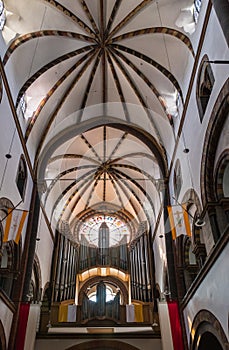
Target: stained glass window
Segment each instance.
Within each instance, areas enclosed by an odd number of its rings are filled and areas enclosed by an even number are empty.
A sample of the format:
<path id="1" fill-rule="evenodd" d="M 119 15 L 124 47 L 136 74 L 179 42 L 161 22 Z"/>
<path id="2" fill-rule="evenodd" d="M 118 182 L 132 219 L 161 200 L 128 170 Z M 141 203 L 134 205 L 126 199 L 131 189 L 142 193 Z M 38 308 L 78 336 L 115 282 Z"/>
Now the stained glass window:
<path id="1" fill-rule="evenodd" d="M 109 246 L 114 246 L 121 243 L 125 239 L 127 244 L 129 242 L 130 234 L 129 228 L 126 223 L 116 216 L 104 215 L 98 215 L 91 217 L 87 220 L 81 224 L 79 231 L 79 239 L 82 240 L 84 236 L 88 242 L 88 243 L 98 247 L 98 237 L 99 229 L 104 221 L 109 229 Z"/>

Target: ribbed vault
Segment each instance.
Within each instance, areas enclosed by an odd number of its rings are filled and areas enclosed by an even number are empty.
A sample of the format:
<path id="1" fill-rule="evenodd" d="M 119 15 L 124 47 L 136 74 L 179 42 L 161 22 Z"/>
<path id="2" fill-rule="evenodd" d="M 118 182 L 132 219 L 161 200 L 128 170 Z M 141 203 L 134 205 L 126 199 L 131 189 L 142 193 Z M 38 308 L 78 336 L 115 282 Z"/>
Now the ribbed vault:
<path id="1" fill-rule="evenodd" d="M 3 60 L 5 67 L 13 68 L 15 74 L 12 92 L 19 118 L 35 169 L 43 190 L 41 197 L 49 219 L 52 224 L 62 221 L 68 222 L 72 231 L 79 221 L 96 214 L 116 213 L 129 225 L 133 233 L 142 221 L 146 221 L 152 227 L 155 220 L 155 205 L 160 207 L 161 197 L 159 185 L 167 176 L 168 151 L 174 143 L 173 120 L 183 105 L 185 92 L 185 70 L 188 61 L 193 59 L 194 51 L 191 41 L 185 33 L 176 27 L 175 23 L 181 9 L 178 1 L 130 0 L 79 0 L 75 1 L 57 0 L 5 0 L 4 4 L 8 12 L 3 33 L 7 46 Z"/>

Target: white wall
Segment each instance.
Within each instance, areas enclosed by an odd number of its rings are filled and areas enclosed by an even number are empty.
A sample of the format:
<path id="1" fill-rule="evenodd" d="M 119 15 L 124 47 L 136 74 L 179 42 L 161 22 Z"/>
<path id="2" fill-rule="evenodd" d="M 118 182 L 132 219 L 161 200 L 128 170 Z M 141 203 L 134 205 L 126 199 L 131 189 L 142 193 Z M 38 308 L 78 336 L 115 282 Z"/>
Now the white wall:
<path id="1" fill-rule="evenodd" d="M 229 263 L 229 244 L 228 244 L 217 260 L 217 261 L 211 269 L 199 288 L 197 290 L 192 298 L 184 310 L 186 332 L 188 336 L 188 343 L 190 340 L 190 332 L 193 321 L 196 314 L 201 310 L 207 310 L 214 314 L 219 321 L 229 341 L 228 330 L 228 323 L 229 301 L 228 295 L 229 277 L 228 269 Z"/>

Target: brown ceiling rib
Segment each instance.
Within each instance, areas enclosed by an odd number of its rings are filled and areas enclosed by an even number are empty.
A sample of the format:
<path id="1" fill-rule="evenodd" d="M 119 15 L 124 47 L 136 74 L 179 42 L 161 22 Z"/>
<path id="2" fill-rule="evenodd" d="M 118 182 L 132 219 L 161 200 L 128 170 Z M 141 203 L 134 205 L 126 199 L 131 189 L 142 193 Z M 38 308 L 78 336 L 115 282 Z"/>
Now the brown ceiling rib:
<path id="1" fill-rule="evenodd" d="M 114 5 L 110 16 L 108 21 L 107 28 L 105 30 L 104 37 L 107 37 L 108 33 L 109 33 L 114 20 L 118 11 L 120 5 L 122 1 L 123 0 L 116 0 Z"/>
<path id="2" fill-rule="evenodd" d="M 160 98 L 161 96 L 157 89 L 155 87 L 146 76 L 143 72 L 139 70 L 133 62 L 132 62 L 125 56 L 120 52 L 119 51 L 115 51 L 118 56 L 129 66 L 134 70 L 137 74 L 146 84 L 152 91 L 157 98 L 165 114 L 168 116 L 168 114 L 166 111 L 166 109 L 161 99 Z"/>
<path id="3" fill-rule="evenodd" d="M 119 192 L 117 186 L 118 188 L 118 185 L 124 194 L 125 194 L 126 198 L 128 198 L 128 193 L 125 187 L 122 183 L 121 181 L 117 181 L 119 180 L 118 176 L 114 173 L 110 174 L 109 174 L 114 183 L 114 187 L 117 188 L 118 193 Z M 133 209 L 134 212 L 139 221 L 140 221 L 140 217 L 139 212 L 136 207 L 134 203 L 130 197 L 129 202 L 130 204 Z M 122 202 L 123 208 L 125 208 L 123 204 Z"/>
<path id="4" fill-rule="evenodd" d="M 57 182 L 57 181 L 61 180 L 61 178 L 70 173 L 75 172 L 78 170 L 86 169 L 89 168 L 89 169 L 94 168 L 98 168 L 96 167 L 98 166 L 90 164 L 92 165 L 86 165 L 78 166 L 71 168 L 59 173 L 52 181 L 48 187 L 47 188 L 44 200 L 44 205 L 46 205 L 47 200 L 50 193 L 53 188 Z M 65 178 L 66 181 L 71 181 L 72 179 Z M 47 177 L 45 180 L 49 180 Z M 74 180 L 75 182 L 75 179 Z"/>
<path id="5" fill-rule="evenodd" d="M 138 168 L 130 165 L 120 164 L 114 164 L 123 159 L 138 156 L 151 158 L 151 156 L 144 153 L 137 152 L 129 154 L 126 154 L 125 156 L 117 158 L 112 161 L 110 161 L 111 157 L 116 153 L 113 151 L 117 150 L 117 145 L 121 146 L 120 145 L 124 135 L 125 135 L 126 138 L 127 133 L 125 133 L 121 138 L 109 157 L 107 162 L 110 166 L 126 168 L 132 169 L 143 174 L 144 175 L 150 180 L 151 180 L 154 185 L 156 185 L 155 180 L 155 179 L 142 169 L 138 169 Z M 57 182 L 59 180 L 64 176 L 72 172 L 74 172 L 81 169 L 85 169 L 90 168 L 99 169 L 100 167 L 99 163 L 96 164 L 98 165 L 84 165 L 71 168 L 60 173 L 56 176 L 48 187 L 47 190 L 44 202 L 45 205 L 47 200 L 47 199 L 51 190 L 52 190 L 54 186 Z M 77 158 L 81 158 L 90 162 L 94 162 L 94 160 L 95 159 L 75 154 L 71 157 Z M 56 160 L 64 158 L 64 156 L 67 158 L 68 155 L 64 155 L 62 156 L 55 157 L 53 161 Z M 112 173 L 108 172 L 108 176 L 113 175 Z M 79 181 L 81 181 L 83 177 L 80 177 Z M 66 181 L 70 181 L 70 179 L 66 179 Z M 94 169 L 95 174 L 97 173 Z M 91 171 L 90 174 L 92 173 Z"/>
<path id="6" fill-rule="evenodd" d="M 150 28 L 146 28 L 129 32 L 123 34 L 113 38 L 109 40 L 108 44 L 113 43 L 115 43 L 124 39 L 131 39 L 131 38 L 143 35 L 152 34 L 161 34 L 170 35 L 182 41 L 188 48 L 191 52 L 194 57 L 195 55 L 190 39 L 186 35 L 179 31 L 171 28 L 163 27 L 152 27 Z"/>
<path id="7" fill-rule="evenodd" d="M 90 45 L 73 51 L 63 55 L 57 58 L 45 65 L 30 77 L 24 84 L 20 90 L 16 101 L 16 107 L 17 109 L 20 100 L 23 95 L 27 89 L 31 86 L 34 81 L 38 79 L 41 75 L 48 71 L 51 68 L 62 62 L 78 55 L 82 53 L 87 52 L 93 49 L 98 46 Z"/>
<path id="8" fill-rule="evenodd" d="M 80 109 L 80 113 L 78 118 L 78 122 L 79 124 L 81 120 L 83 115 L 84 109 L 86 106 L 87 101 L 89 94 L 91 86 L 95 76 L 95 74 L 99 64 L 99 61 L 103 53 L 104 52 L 100 49 L 95 61 L 91 74 L 86 87 L 84 95 L 83 100 L 79 109 Z"/>
<path id="9" fill-rule="evenodd" d="M 144 100 L 144 99 L 139 89 L 129 74 L 125 69 L 123 65 L 120 61 L 116 56 L 114 52 L 110 50 L 109 52 L 111 53 L 112 57 L 115 61 L 118 66 L 130 85 L 142 106 L 145 108 L 145 111 L 148 117 L 150 122 L 154 129 L 156 135 L 157 135 L 159 142 L 161 142 L 162 144 L 161 137 L 154 122 L 151 114 L 149 111 L 149 107 Z"/>
<path id="10" fill-rule="evenodd" d="M 112 158 L 115 154 L 123 142 L 126 138 L 128 134 L 126 131 L 121 137 L 114 148 L 109 157 L 107 161 L 108 162 L 112 163 Z M 116 161 L 115 159 L 114 161 Z"/>
<path id="11" fill-rule="evenodd" d="M 61 77 L 48 92 L 44 98 L 41 101 L 39 105 L 33 115 L 27 127 L 25 135 L 25 141 L 27 141 L 35 123 L 40 113 L 49 99 L 63 82 L 84 62 L 88 55 L 89 55 L 93 52 L 91 50 L 78 61 L 66 72 Z M 82 49 L 79 49 L 77 53 L 78 55 L 86 51 Z"/>
<path id="12" fill-rule="evenodd" d="M 56 208 L 59 203 L 64 196 L 66 194 L 78 183 L 81 181 L 82 181 L 81 186 L 81 192 L 83 192 L 82 189 L 82 187 L 84 191 L 84 186 L 88 185 L 88 182 L 94 179 L 94 169 L 88 172 L 87 171 L 87 175 L 84 174 L 67 186 L 63 192 L 61 192 L 59 196 L 53 205 L 51 215 L 51 219 Z M 74 197 L 77 192 L 78 192 L 78 187 L 71 195 L 66 202 L 65 206 L 63 208 L 62 213 L 66 208 L 67 206 Z"/>
<path id="13" fill-rule="evenodd" d="M 154 209 L 153 203 L 151 198 L 141 185 L 136 181 L 120 170 L 116 169 L 109 172 L 110 178 L 121 180 L 121 181 L 125 178 L 142 192 L 149 202 L 153 211 Z M 78 197 L 75 202 L 72 208 L 71 213 L 73 212 L 76 206 L 81 198 L 81 196 L 79 192 L 84 193 L 84 190 L 91 178 L 87 179 L 84 178 L 85 180 L 83 184 L 80 184 L 81 189 L 76 188 L 73 194 L 70 195 L 68 199 L 67 199 L 60 216 L 60 220 L 62 218 L 67 207 L 71 200 L 75 197 L 76 193 L 78 193 Z M 104 170 L 98 170 L 95 175 L 93 179 L 94 183 L 87 200 L 84 210 L 86 211 L 89 207 L 90 201 L 92 197 L 99 180 Z M 136 199 L 141 206 L 144 205 L 142 201 L 132 188 L 126 181 L 122 182 L 118 181 L 118 183 L 124 193 L 128 198 L 128 193 L 124 189 L 124 187 L 127 187 L 129 191 L 133 194 Z M 138 169 L 132 166 L 120 165 L 120 167 L 134 169 L 134 170 L 144 174 L 150 180 L 154 183 L 154 179 L 150 175 L 145 172 Z M 135 212 L 138 212 L 134 204 L 131 199 L 129 201 L 131 205 Z M 63 197 L 72 187 L 72 185 L 68 186 L 68 191 L 65 190 L 62 194 Z M 60 196 L 55 204 L 55 209 L 62 197 Z M 115 187 L 115 191 L 117 191 L 117 184 Z M 66 218 L 69 219 L 71 214 Z M 74 181 L 74 186 L 76 183 Z M 82 177 L 79 179 L 82 180 Z M 76 182 L 79 183 L 79 181 Z"/>
<path id="14" fill-rule="evenodd" d="M 22 35 L 18 37 L 11 43 L 6 52 L 3 59 L 3 64 L 5 65 L 12 54 L 16 49 L 27 42 L 32 40 L 49 36 L 52 37 L 60 37 L 77 39 L 85 42 L 91 42 L 96 44 L 96 41 L 92 38 L 88 36 L 74 32 L 65 31 L 53 30 L 42 30 L 38 31 Z"/>
<path id="15" fill-rule="evenodd" d="M 148 63 L 154 67 L 160 72 L 168 79 L 169 79 L 171 83 L 172 83 L 179 93 L 181 97 L 182 103 L 183 101 L 183 96 L 182 91 L 180 87 L 178 82 L 171 72 L 157 62 L 151 58 L 145 55 L 138 51 L 122 45 L 116 44 L 112 44 L 112 48 L 121 50 L 134 56 Z"/>
<path id="16" fill-rule="evenodd" d="M 130 122 L 130 117 L 129 112 L 126 106 L 126 103 L 122 88 L 117 74 L 112 61 L 109 54 L 107 56 L 108 60 L 111 70 L 116 87 L 121 101 L 122 103 L 124 114 L 127 122 Z"/>
<path id="17" fill-rule="evenodd" d="M 128 157 L 129 158 L 137 156 L 144 158 L 149 158 L 150 160 L 155 162 L 155 157 L 153 155 L 142 152 L 131 152 L 133 153 L 129 153 L 115 159 L 116 160 L 111 161 L 111 165 L 113 162 L 117 162 L 124 159 Z"/>
<path id="18" fill-rule="evenodd" d="M 109 180 L 110 180 L 112 184 L 116 194 L 119 200 L 121 207 L 121 208 L 125 208 L 124 204 L 119 192 L 116 184 L 113 178 L 111 173 L 108 173 Z"/>
<path id="19" fill-rule="evenodd" d="M 68 88 L 58 105 L 52 114 L 48 122 L 44 131 L 41 139 L 37 148 L 37 150 L 35 160 L 35 164 L 37 163 L 40 151 L 44 142 L 45 138 L 46 137 L 51 126 L 62 106 L 65 102 L 70 93 L 77 83 L 93 60 L 94 56 L 97 52 L 97 49 L 88 59 L 77 75 L 75 79 L 71 85 Z"/>
<path id="20" fill-rule="evenodd" d="M 100 179 L 100 175 L 101 176 L 103 172 L 102 170 L 98 170 L 95 174 L 94 177 L 93 181 L 94 181 L 92 189 L 91 189 L 85 205 L 84 210 L 87 210 L 89 206 L 90 202 L 91 199 L 97 186 Z"/>
<path id="21" fill-rule="evenodd" d="M 80 136 L 81 138 L 85 143 L 88 147 L 93 153 L 100 163 L 101 161 L 102 163 L 102 160 L 100 156 L 98 154 L 94 148 L 89 142 L 86 137 L 82 134 Z"/>
<path id="22" fill-rule="evenodd" d="M 97 36 L 99 33 L 99 31 L 92 15 L 90 12 L 86 3 L 84 0 L 80 0 L 82 6 L 86 14 L 92 25 L 94 31 Z"/>
<path id="23" fill-rule="evenodd" d="M 114 173 L 116 177 L 118 184 L 121 180 L 123 184 L 123 186 L 125 186 L 127 188 L 130 193 L 132 193 L 132 194 L 135 198 L 138 203 L 139 203 L 143 210 L 149 223 L 150 223 L 150 218 L 147 211 L 146 211 L 144 207 L 144 203 L 142 202 L 137 194 L 129 184 L 130 183 L 122 181 L 123 179 L 122 175 L 124 174 L 119 174 L 118 171 L 114 171 L 116 172 Z"/>
<path id="24" fill-rule="evenodd" d="M 143 0 L 140 4 L 133 9 L 124 19 L 120 22 L 119 23 L 108 35 L 107 41 L 109 41 L 112 36 L 123 27 L 135 16 L 144 8 L 155 0 Z"/>
<path id="25" fill-rule="evenodd" d="M 67 153 L 63 154 L 57 155 L 53 157 L 48 160 L 48 165 L 56 161 L 64 159 L 78 159 L 78 158 L 82 159 L 82 158 L 89 161 L 94 163 L 98 165 L 100 164 L 99 161 L 97 161 L 94 159 L 84 155 L 74 154 L 76 153 L 72 154 Z"/>
<path id="26" fill-rule="evenodd" d="M 60 11 L 66 16 L 68 17 L 75 22 L 89 34 L 94 38 L 96 37 L 95 33 L 92 31 L 90 27 L 86 24 L 78 17 L 64 6 L 59 3 L 55 0 L 43 0 L 48 3 Z"/>
<path id="27" fill-rule="evenodd" d="M 104 180 L 107 174 L 112 184 L 122 208 L 124 206 L 119 192 L 118 185 L 128 199 L 128 193 L 125 189 L 125 186 L 132 194 L 134 191 L 133 186 L 138 188 L 152 206 L 153 204 L 149 196 L 142 186 L 137 181 L 139 180 L 131 179 L 128 175 L 118 169 L 119 168 L 132 170 L 143 175 L 155 185 L 155 179 L 148 173 L 142 169 L 132 165 L 123 163 L 121 164 L 115 162 L 137 156 L 144 157 L 148 157 L 154 161 L 155 161 L 154 157 L 148 154 L 140 152 L 128 153 L 120 157 L 118 157 L 112 160 L 111 158 L 121 146 L 128 135 L 126 132 L 120 135 L 119 141 L 114 145 L 113 149 L 108 152 L 111 154 L 107 154 L 106 145 L 108 141 L 107 136 L 107 128 L 105 125 L 102 129 L 102 136 L 103 144 L 102 157 L 97 153 L 94 147 L 90 143 L 85 135 L 80 136 L 87 146 L 100 162 L 95 164 L 93 158 L 82 156 L 82 159 L 90 161 L 93 160 L 93 164 L 73 167 L 63 172 L 55 178 L 48 188 L 49 193 L 54 187 L 54 186 L 61 177 L 74 171 L 93 168 L 92 170 L 86 171 L 86 173 L 75 180 L 69 179 L 64 179 L 67 181 L 73 181 L 61 193 L 55 202 L 52 213 L 53 214 L 55 209 L 64 196 L 75 186 L 77 187 L 72 194 L 67 198 L 61 212 L 60 219 L 62 219 L 69 204 L 74 198 L 74 204 L 71 208 L 71 213 L 67 215 L 67 219 L 70 219 L 71 214 L 81 199 L 81 193 L 83 193 L 89 184 L 93 184 L 85 203 L 84 211 L 88 210 L 90 206 L 90 202 L 100 179 Z M 103 201 L 106 202 L 106 182 L 104 182 L 103 191 Z M 131 199 L 129 202 L 135 213 L 137 213 L 137 209 Z M 125 182 L 120 184 L 120 180 L 125 178 L 130 183 L 127 187 Z M 141 206 L 142 201 L 136 194 L 135 198 Z M 61 157 L 54 157 L 55 160 L 61 160 Z M 117 186 L 114 182 L 119 179 Z M 69 159 L 71 155 L 65 157 Z"/>
<path id="28" fill-rule="evenodd" d="M 154 206 L 152 200 L 150 196 L 138 182 L 131 177 L 125 173 L 117 169 L 115 169 L 114 172 L 116 175 L 120 175 L 120 180 L 126 178 L 128 181 L 128 183 L 125 181 L 123 181 L 124 185 L 126 186 L 130 183 L 134 184 L 144 195 L 148 200 L 151 205 L 151 206 L 154 212 Z M 137 198 L 140 205 L 144 208 L 144 206 L 141 200 L 137 195 L 135 192 L 136 199 Z M 128 185 L 129 189 L 130 187 L 130 185 Z"/>
<path id="29" fill-rule="evenodd" d="M 119 164 L 113 164 L 112 166 L 115 168 L 125 168 L 133 170 L 141 174 L 142 174 L 150 180 L 154 185 L 155 186 L 156 186 L 156 182 L 154 177 L 153 177 L 145 171 L 142 169 L 140 169 L 135 166 L 134 166 L 127 164 L 123 164 L 117 163 Z M 143 177 L 142 180 L 145 180 Z M 128 158 L 128 155 L 127 156 Z"/>

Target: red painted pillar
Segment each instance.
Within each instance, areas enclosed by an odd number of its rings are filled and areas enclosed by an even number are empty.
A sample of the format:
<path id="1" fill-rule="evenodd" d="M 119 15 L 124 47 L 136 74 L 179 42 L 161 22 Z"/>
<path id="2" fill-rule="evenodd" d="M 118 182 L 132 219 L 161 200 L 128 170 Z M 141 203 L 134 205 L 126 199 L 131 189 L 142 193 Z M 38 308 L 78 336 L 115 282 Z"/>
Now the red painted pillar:
<path id="1" fill-rule="evenodd" d="M 19 313 L 19 317 L 17 330 L 16 337 L 15 346 L 15 350 L 23 350 L 25 341 L 26 331 L 29 313 L 30 305 L 29 303 L 21 303 Z"/>

